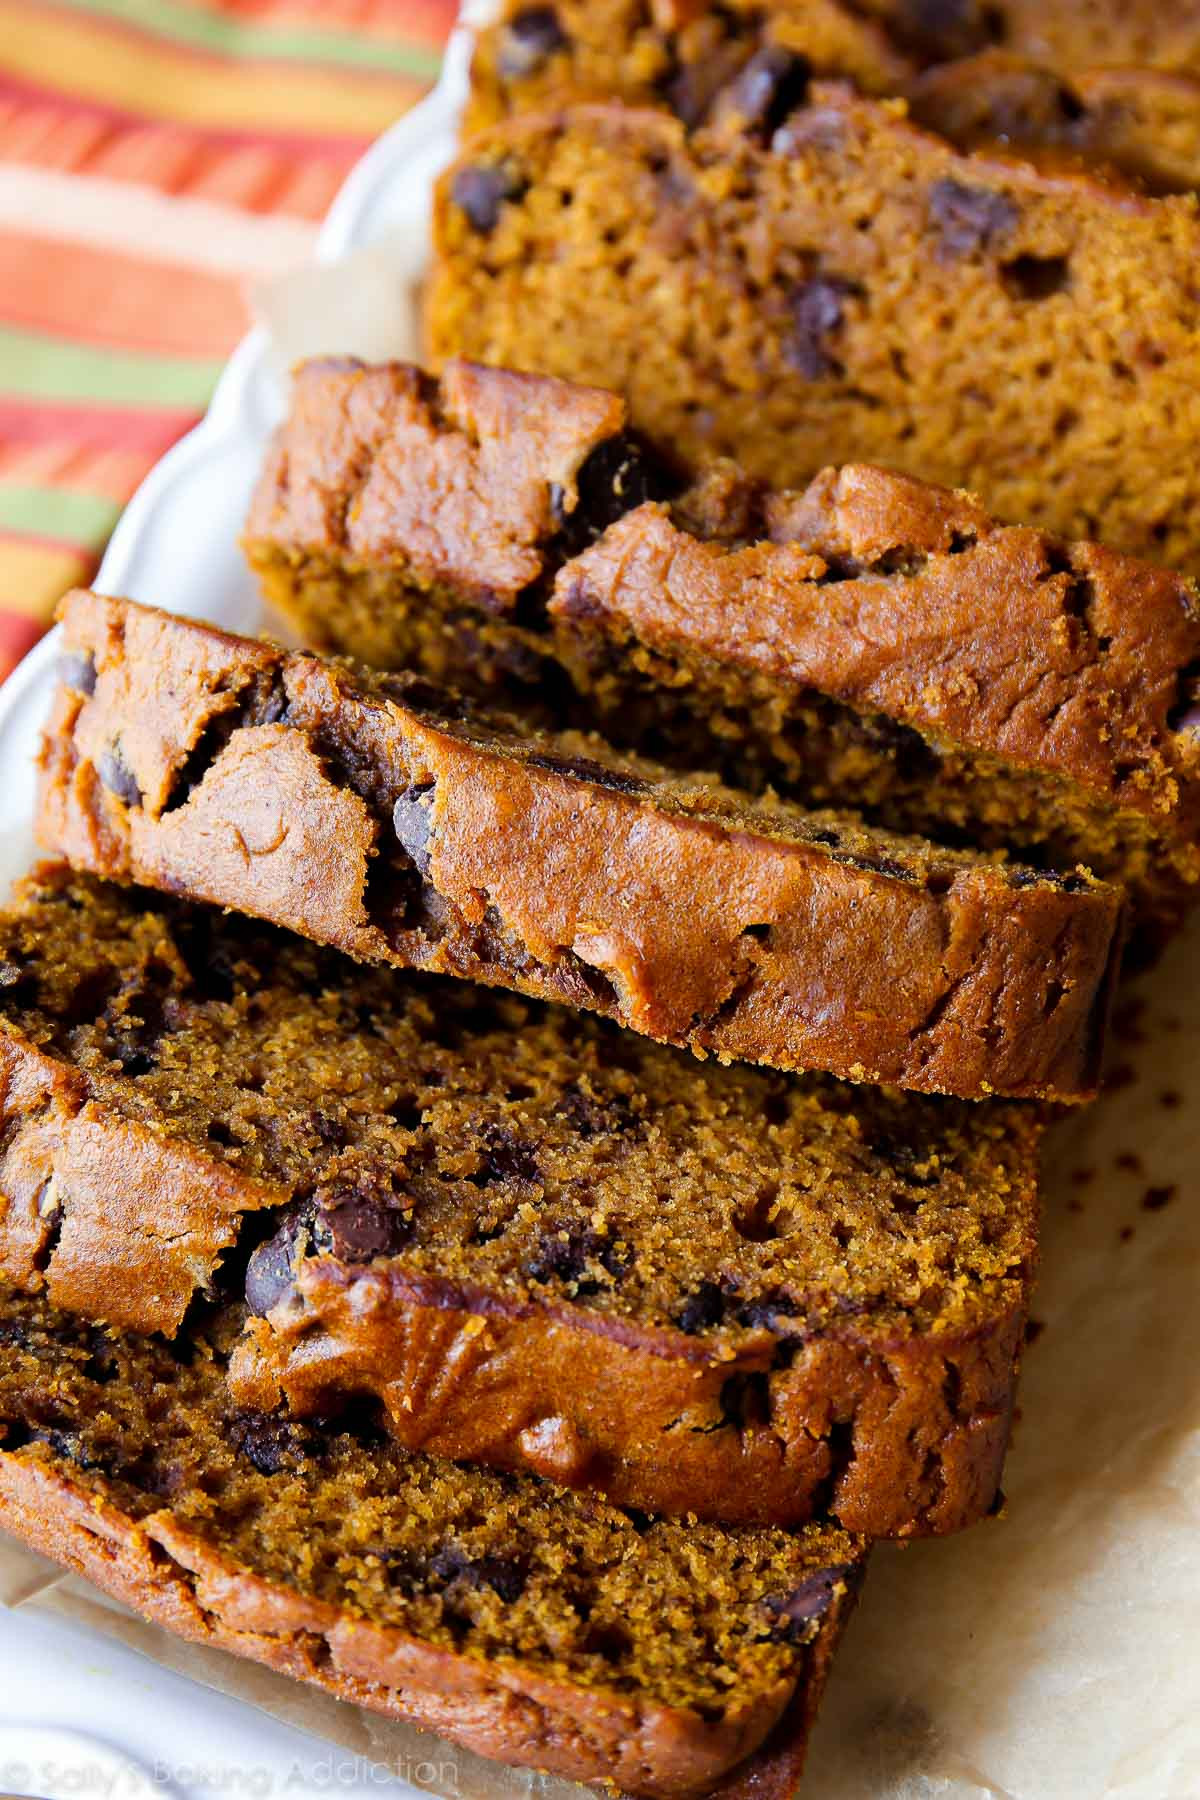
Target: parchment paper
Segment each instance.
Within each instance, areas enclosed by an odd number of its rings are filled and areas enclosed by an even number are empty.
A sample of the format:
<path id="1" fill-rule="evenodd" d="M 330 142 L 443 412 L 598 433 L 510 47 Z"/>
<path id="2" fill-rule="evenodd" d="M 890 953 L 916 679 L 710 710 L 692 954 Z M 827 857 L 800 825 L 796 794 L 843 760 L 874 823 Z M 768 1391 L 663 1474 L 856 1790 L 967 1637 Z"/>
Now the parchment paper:
<path id="1" fill-rule="evenodd" d="M 1105 1102 L 1053 1128 L 1046 1158 L 1043 1274 L 1033 1312 L 1043 1328 L 1028 1350 L 1018 1437 L 1007 1468 L 1008 1516 L 952 1540 L 878 1549 L 818 1724 L 805 1784 L 806 1800 L 968 1800 L 1200 1800 L 1200 1054 L 1200 920 L 1153 974 L 1124 991 Z M 115 1608 L 95 1592 L 0 1538 L 0 1601 L 93 1623 L 163 1663 L 353 1752 L 410 1773 L 419 1764 L 451 1760 L 463 1800 L 507 1800 L 536 1791 L 556 1800 L 583 1794 L 577 1786 L 500 1768 L 223 1655 L 189 1646 Z M 257 312 L 273 331 L 280 365 L 312 352 L 413 356 L 413 310 L 396 299 L 413 288 L 412 243 L 363 251 L 340 266 L 266 285 L 256 293 Z"/>

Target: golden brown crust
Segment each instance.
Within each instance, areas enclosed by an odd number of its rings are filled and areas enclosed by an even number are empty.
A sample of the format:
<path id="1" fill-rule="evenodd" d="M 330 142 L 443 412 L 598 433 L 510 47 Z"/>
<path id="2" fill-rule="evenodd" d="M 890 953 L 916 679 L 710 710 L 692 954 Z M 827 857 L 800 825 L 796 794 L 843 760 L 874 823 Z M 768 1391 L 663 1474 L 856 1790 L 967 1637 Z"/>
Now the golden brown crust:
<path id="1" fill-rule="evenodd" d="M 133 1330 L 175 1332 L 196 1289 L 206 1287 L 225 1251 L 234 1243 L 242 1214 L 287 1198 L 270 1187 L 229 1170 L 186 1143 L 174 1141 L 94 1100 L 80 1073 L 7 1030 L 0 1034 L 0 1121 L 4 1147 L 0 1162 L 0 1279 L 25 1292 L 46 1291 L 55 1305 L 98 1319 L 116 1318 Z"/>
<path id="2" fill-rule="evenodd" d="M 469 584 L 480 603 L 506 609 L 541 572 L 540 546 L 570 518 L 578 502 L 576 478 L 590 451 L 622 430 L 625 406 L 609 391 L 576 387 L 567 394 L 536 378 L 508 372 L 501 378 L 462 362 L 448 366 L 438 382 L 410 365 L 395 363 L 373 367 L 341 359 L 309 362 L 294 373 L 291 413 L 269 452 L 247 521 L 247 538 L 272 541 L 297 554 L 315 545 L 335 546 L 353 563 L 386 558 L 397 536 L 417 578 Z"/>
<path id="3" fill-rule="evenodd" d="M 752 813 L 709 793 L 649 781 L 617 765 L 581 764 L 550 741 L 504 742 L 418 709 L 420 689 L 398 680 L 371 689 L 345 670 L 124 603 L 78 592 L 63 610 L 68 655 L 91 660 L 93 693 L 60 687 L 42 759 L 40 841 L 94 872 L 144 882 L 272 919 L 362 958 L 446 971 L 605 1011 L 635 1031 L 704 1053 L 972 1097 L 993 1093 L 1078 1100 L 1092 1093 L 1124 918 L 1119 892 L 1084 879 L 1022 878 L 988 862 L 838 828 L 832 847 L 798 815 Z M 418 884 L 422 924 L 412 924 L 413 891 L 380 903 L 375 851 L 392 856 L 391 873 Z M 419 827 L 418 868 L 390 828 L 398 805 L 406 835 Z"/>
<path id="4" fill-rule="evenodd" d="M 814 690 L 861 711 L 885 714 L 939 741 L 989 752 L 1018 766 L 1058 772 L 1115 806 L 1144 814 L 1191 846 L 1200 830 L 1200 741 L 1171 725 L 1182 677 L 1200 654 L 1200 607 L 1191 584 L 1164 570 L 1089 544 L 1065 548 L 1032 529 L 996 526 L 973 501 L 870 466 L 852 465 L 819 474 L 804 495 L 775 495 L 769 505 L 776 540 L 733 550 L 689 537 L 658 507 L 629 513 L 558 573 L 551 613 L 593 629 L 625 632 L 652 651 L 693 654 L 768 677 L 797 693 Z M 836 570 L 848 560 L 864 572 L 839 581 Z M 893 553 L 909 563 L 899 576 L 886 570 Z"/>
<path id="5" fill-rule="evenodd" d="M 673 1514 L 691 1512 L 728 1523 L 800 1524 L 819 1502 L 848 1529 L 877 1538 L 957 1531 L 981 1518 L 994 1502 L 1007 1446 L 1026 1302 L 1000 1305 L 974 1329 L 885 1334 L 848 1323 L 809 1333 L 798 1347 L 764 1329 L 758 1345 L 743 1349 L 625 1324 L 572 1307 L 522 1306 L 500 1293 L 456 1294 L 452 1284 L 414 1276 L 399 1261 L 369 1269 L 320 1258 L 304 1265 L 298 1283 L 302 1305 L 290 1297 L 266 1319 L 252 1319 L 231 1363 L 231 1388 L 241 1404 L 269 1412 L 283 1400 L 300 1416 L 319 1414 L 363 1393 L 381 1399 L 392 1432 L 407 1449 L 532 1471 L 564 1485 L 597 1487 L 618 1504 Z"/>
<path id="6" fill-rule="evenodd" d="M 404 505 L 376 512 L 371 542 L 355 550 L 293 500 L 307 470 L 331 491 L 344 479 L 340 420 L 358 385 L 393 373 L 316 365 L 299 369 L 284 471 L 276 458 L 265 471 L 248 551 L 269 599 L 313 642 L 385 667 L 415 667 L 531 717 L 597 726 L 618 743 L 654 743 L 677 768 L 713 767 L 754 792 L 768 785 L 808 804 L 836 803 L 848 792 L 876 823 L 999 849 L 1068 871 L 1080 863 L 1129 888 L 1144 936 L 1166 935 L 1200 884 L 1200 736 L 1189 700 L 1200 649 L 1200 605 L 1191 582 L 1088 543 L 1068 545 L 1029 528 L 1000 526 L 970 497 L 861 463 L 821 471 L 804 491 L 764 491 L 727 463 L 665 505 L 622 491 L 612 523 L 581 515 L 596 541 L 550 533 L 535 548 L 537 605 L 499 594 L 476 539 L 488 540 L 486 523 L 445 545 L 433 573 Z M 499 432 L 512 377 L 502 370 L 472 369 L 480 444 Z M 532 411 L 572 413 L 576 389 L 551 378 L 524 377 Z M 440 467 L 437 436 L 407 445 L 405 475 L 415 491 Z M 526 445 L 519 464 L 532 481 L 538 460 Z M 353 478 L 373 482 L 366 462 Z"/>
<path id="7" fill-rule="evenodd" d="M 711 1724 L 695 1714 L 547 1679 L 517 1662 L 486 1667 L 390 1628 L 375 1627 L 328 1603 L 306 1597 L 235 1567 L 164 1511 L 137 1520 L 76 1482 L 49 1458 L 0 1452 L 0 1524 L 34 1549 L 74 1570 L 157 1624 L 196 1642 L 249 1658 L 361 1706 L 439 1732 L 486 1756 L 587 1781 L 612 1783 L 649 1800 L 675 1800 L 716 1790 L 731 1800 L 773 1796 L 798 1775 L 805 1741 L 836 1642 L 853 1603 L 852 1587 L 844 1583 L 821 1623 L 803 1680 L 759 1701 L 752 1710 Z"/>

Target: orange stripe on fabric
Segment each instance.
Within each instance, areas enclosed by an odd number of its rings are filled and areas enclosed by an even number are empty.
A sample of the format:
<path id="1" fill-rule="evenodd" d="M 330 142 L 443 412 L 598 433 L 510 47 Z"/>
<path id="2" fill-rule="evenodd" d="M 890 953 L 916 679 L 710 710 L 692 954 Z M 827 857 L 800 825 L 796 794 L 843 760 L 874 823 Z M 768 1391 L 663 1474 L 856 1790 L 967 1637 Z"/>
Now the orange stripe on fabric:
<path id="1" fill-rule="evenodd" d="M 131 123 L 104 112 L 12 94 L 0 97 L 0 160 L 139 183 L 176 196 L 216 200 L 255 213 L 279 213 L 313 222 L 323 217 L 359 153 L 359 147 L 333 152 L 319 145 L 283 148 L 276 144 L 229 138 L 170 125 Z"/>
<path id="2" fill-rule="evenodd" d="M 49 621 L 57 600 L 67 588 L 89 578 L 96 565 L 95 557 L 72 547 L 0 534 L 0 606 L 8 614 L 20 614 L 25 625 L 37 620 L 36 628 L 21 641 L 17 656 L 22 655 Z M 4 613 L 0 613 L 0 654 L 7 644 L 3 629 Z"/>
<path id="3" fill-rule="evenodd" d="M 0 262 L 5 278 L 0 287 L 0 321 L 92 345 L 158 353 L 219 357 L 229 352 L 248 328 L 248 315 L 236 280 L 82 246 L 0 232 Z"/>
<path id="4" fill-rule="evenodd" d="M 244 130 L 283 130 L 358 138 L 383 131 L 423 90 L 422 84 L 402 76 L 256 61 L 254 65 L 152 40 L 124 26 L 57 12 L 46 0 L 0 0 L 0 67 L 20 80 L 41 81 L 51 69 L 65 92 L 149 117 Z"/>

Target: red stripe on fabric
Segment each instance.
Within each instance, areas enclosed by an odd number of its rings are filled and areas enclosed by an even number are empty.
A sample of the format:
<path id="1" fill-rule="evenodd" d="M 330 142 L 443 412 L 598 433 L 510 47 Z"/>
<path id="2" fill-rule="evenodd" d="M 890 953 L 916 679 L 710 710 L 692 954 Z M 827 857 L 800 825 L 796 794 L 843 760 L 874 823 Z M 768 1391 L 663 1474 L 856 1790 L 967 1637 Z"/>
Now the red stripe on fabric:
<path id="1" fill-rule="evenodd" d="M 6 678 L 45 632 L 45 625 L 25 616 L 0 609 L 0 679 Z"/>
<path id="2" fill-rule="evenodd" d="M 0 441 L 31 446 L 70 443 L 85 447 L 124 450 L 157 458 L 198 421 L 198 413 L 170 409 L 138 411 L 82 404 L 25 402 L 0 398 Z"/>

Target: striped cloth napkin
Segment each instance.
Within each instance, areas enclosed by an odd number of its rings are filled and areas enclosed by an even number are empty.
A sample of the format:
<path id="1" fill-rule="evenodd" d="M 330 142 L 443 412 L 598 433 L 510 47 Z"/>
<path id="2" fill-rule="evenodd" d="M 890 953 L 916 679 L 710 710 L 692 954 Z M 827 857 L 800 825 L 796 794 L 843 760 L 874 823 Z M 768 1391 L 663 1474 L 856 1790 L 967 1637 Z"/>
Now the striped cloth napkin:
<path id="1" fill-rule="evenodd" d="M 454 0 L 0 0 L 0 676 L 4 676 L 44 630 L 59 594 L 92 576 L 120 510 L 150 466 L 201 415 L 227 355 L 247 327 L 245 283 L 302 265 L 312 253 L 318 223 L 353 162 L 433 82 L 455 11 Z"/>

